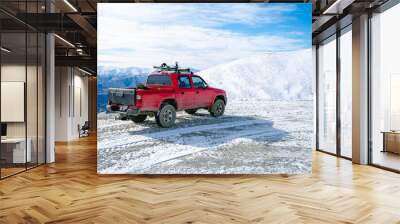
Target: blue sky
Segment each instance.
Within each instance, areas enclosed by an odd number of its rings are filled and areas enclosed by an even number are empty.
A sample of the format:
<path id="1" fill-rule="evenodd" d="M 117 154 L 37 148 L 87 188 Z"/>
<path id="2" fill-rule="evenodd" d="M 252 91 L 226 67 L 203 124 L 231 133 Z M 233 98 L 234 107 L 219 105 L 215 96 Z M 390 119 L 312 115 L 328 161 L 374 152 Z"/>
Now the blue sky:
<path id="1" fill-rule="evenodd" d="M 277 3 L 206 4 L 202 3 L 196 4 L 143 4 L 99 3 L 98 8 L 98 66 L 127 67 L 141 67 L 145 68 L 165 62 L 170 63 L 177 61 L 184 66 L 194 67 L 200 69 L 204 69 L 234 60 L 268 52 L 283 51 L 290 51 L 311 48 L 311 4 Z"/>

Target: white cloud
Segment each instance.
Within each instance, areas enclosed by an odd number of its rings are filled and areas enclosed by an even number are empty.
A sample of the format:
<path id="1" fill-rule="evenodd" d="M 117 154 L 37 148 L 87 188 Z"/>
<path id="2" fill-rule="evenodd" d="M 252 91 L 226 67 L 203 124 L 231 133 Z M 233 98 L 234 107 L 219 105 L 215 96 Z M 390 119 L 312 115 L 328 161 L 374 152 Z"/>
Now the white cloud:
<path id="1" fill-rule="evenodd" d="M 261 7 L 261 4 L 247 3 L 249 4 L 238 4 L 234 3 L 228 4 L 157 4 L 133 4 L 127 3 L 123 4 L 103 3 L 98 6 L 99 16 L 114 17 L 124 20 L 133 20 L 140 23 L 149 23 L 162 25 L 174 23 L 175 25 L 180 24 L 186 25 L 189 23 L 196 26 L 205 27 L 209 27 L 230 24 L 248 24 L 255 25 L 258 23 L 277 23 L 284 13 L 291 12 L 296 10 L 296 6 L 287 4 L 272 4 L 267 7 Z"/>
<path id="2" fill-rule="evenodd" d="M 108 66 L 118 66 L 125 67 L 129 66 L 148 67 L 164 62 L 173 63 L 177 61 L 186 66 L 204 69 L 214 65 L 268 51 L 298 49 L 300 39 L 291 38 L 280 35 L 252 35 L 240 32 L 234 32 L 223 27 L 229 24 L 239 24 L 252 27 L 257 27 L 259 23 L 274 25 L 279 22 L 280 13 L 294 10 L 293 6 L 277 4 L 273 7 L 263 8 L 256 4 L 215 4 L 211 6 L 206 4 L 98 4 L 98 55 L 99 65 Z"/>

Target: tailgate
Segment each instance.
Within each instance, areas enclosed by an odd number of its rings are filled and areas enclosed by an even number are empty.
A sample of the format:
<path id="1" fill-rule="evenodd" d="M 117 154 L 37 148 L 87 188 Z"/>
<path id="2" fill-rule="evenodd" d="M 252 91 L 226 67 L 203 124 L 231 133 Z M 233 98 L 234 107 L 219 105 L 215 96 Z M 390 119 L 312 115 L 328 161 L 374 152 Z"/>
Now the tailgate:
<path id="1" fill-rule="evenodd" d="M 131 106 L 135 105 L 135 89 L 117 88 L 109 88 L 108 99 L 109 104 L 112 104 L 123 105 Z"/>

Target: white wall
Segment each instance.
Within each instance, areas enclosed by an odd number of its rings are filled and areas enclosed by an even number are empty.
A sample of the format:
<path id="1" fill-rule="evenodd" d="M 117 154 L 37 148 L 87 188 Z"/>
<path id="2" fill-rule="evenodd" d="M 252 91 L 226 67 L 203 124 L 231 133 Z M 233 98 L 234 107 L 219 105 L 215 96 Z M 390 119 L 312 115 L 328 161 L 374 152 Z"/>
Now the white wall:
<path id="1" fill-rule="evenodd" d="M 36 67 L 32 66 L 27 66 L 19 64 L 3 64 L 1 67 L 1 76 L 2 74 L 1 81 L 4 82 L 22 82 L 26 83 L 26 72 L 28 72 L 28 83 L 31 88 L 27 88 L 27 107 L 31 107 L 26 109 L 27 113 L 28 131 L 32 129 L 32 130 L 36 130 L 37 117 L 36 112 L 37 103 L 36 90 L 36 83 L 37 81 L 32 78 L 31 75 L 34 74 L 36 75 Z M 11 137 L 25 137 L 25 128 L 26 122 L 7 122 L 8 126 L 8 135 Z M 2 108 L 2 110 L 7 110 L 7 108 Z M 43 106 L 42 104 L 38 107 Z M 30 132 L 27 136 L 29 137 Z M 24 110 L 24 108 L 21 109 Z"/>
<path id="2" fill-rule="evenodd" d="M 1 81 L 14 81 L 25 82 L 26 69 L 25 64 L 21 65 L 17 64 L 7 64 L 1 66 Z M 7 133 L 8 137 L 25 137 L 25 122 L 8 122 L 7 125 Z M 7 108 L 1 108 L 2 110 Z"/>
<path id="3" fill-rule="evenodd" d="M 74 101 L 74 108 L 72 108 L 72 112 L 73 118 L 71 121 L 72 131 L 71 129 L 73 138 L 75 138 L 79 136 L 77 125 L 78 127 L 78 124 L 83 125 L 85 121 L 88 121 L 88 77 L 86 76 L 82 76 L 80 72 L 79 75 L 75 75 L 77 70 L 75 70 L 74 81 L 73 86 L 74 84 L 74 96 L 71 96 Z"/>
<path id="4" fill-rule="evenodd" d="M 45 143 L 45 129 L 44 102 L 45 98 L 44 93 L 45 93 L 44 86 L 44 75 L 40 66 L 39 67 L 35 66 L 15 63 L 5 63 L 1 65 L 2 86 L 6 82 L 22 82 L 26 84 L 26 98 L 24 95 L 25 89 L 20 89 L 18 94 L 22 94 L 22 105 L 18 108 L 1 107 L 2 113 L 20 113 L 22 117 L 22 120 L 17 122 L 5 122 L 7 125 L 7 137 L 12 138 L 24 138 L 25 134 L 29 140 L 29 147 L 31 150 L 32 162 L 36 162 L 37 158 L 39 163 L 44 163 L 45 155 L 44 157 Z M 10 98 L 10 96 L 5 95 L 4 89 L 2 89 L 2 98 Z M 26 111 L 26 120 L 24 115 Z M 18 111 L 11 111 L 13 110 L 20 110 Z"/>
<path id="5" fill-rule="evenodd" d="M 75 68 L 69 67 L 56 67 L 56 80 L 55 87 L 56 85 L 55 98 L 55 124 L 56 128 L 55 139 L 57 141 L 67 141 L 79 138 L 78 125 L 83 125 L 88 119 L 88 77 L 84 76 L 84 74 Z"/>
<path id="6" fill-rule="evenodd" d="M 69 114 L 68 109 L 69 105 L 68 102 L 69 98 L 68 94 L 68 90 L 70 83 L 70 77 L 68 74 L 69 69 L 66 67 L 56 67 L 55 70 L 55 141 L 64 141 L 68 139 L 68 120 Z"/>

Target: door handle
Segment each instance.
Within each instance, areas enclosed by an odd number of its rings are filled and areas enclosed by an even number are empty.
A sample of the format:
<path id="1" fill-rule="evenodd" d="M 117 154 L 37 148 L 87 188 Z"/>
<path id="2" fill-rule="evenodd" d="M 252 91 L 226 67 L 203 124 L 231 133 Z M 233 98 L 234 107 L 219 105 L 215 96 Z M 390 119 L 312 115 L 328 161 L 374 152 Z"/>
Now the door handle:
<path id="1" fill-rule="evenodd" d="M 181 92 L 182 95 L 184 95 L 184 92 Z"/>
<path id="2" fill-rule="evenodd" d="M 199 94 L 199 91 L 196 91 L 196 94 Z"/>

